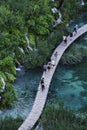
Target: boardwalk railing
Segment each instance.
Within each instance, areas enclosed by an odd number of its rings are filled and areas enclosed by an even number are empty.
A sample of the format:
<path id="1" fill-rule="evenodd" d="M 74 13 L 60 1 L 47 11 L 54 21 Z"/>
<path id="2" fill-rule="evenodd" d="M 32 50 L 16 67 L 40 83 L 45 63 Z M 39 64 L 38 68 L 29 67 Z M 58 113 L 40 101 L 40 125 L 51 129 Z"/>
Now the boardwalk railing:
<path id="1" fill-rule="evenodd" d="M 42 91 L 40 84 L 39 85 L 35 100 L 34 104 L 31 111 L 26 119 L 23 123 L 19 128 L 18 130 L 31 130 L 34 126 L 38 120 L 42 113 L 43 109 L 44 108 L 47 97 L 48 92 L 51 81 L 56 68 L 58 64 L 60 59 L 62 56 L 64 52 L 73 42 L 74 41 L 80 36 L 86 32 L 87 32 L 87 24 L 82 27 L 78 29 L 77 34 L 72 37 L 72 40 L 68 35 L 67 40 L 67 45 L 64 44 L 64 42 L 61 42 L 60 46 L 59 44 L 58 46 L 54 51 L 51 57 L 52 58 L 54 58 L 54 55 L 57 50 L 58 54 L 58 55 L 56 59 L 56 65 L 52 68 L 51 69 L 49 72 L 43 73 L 42 78 L 44 75 L 45 89 Z"/>

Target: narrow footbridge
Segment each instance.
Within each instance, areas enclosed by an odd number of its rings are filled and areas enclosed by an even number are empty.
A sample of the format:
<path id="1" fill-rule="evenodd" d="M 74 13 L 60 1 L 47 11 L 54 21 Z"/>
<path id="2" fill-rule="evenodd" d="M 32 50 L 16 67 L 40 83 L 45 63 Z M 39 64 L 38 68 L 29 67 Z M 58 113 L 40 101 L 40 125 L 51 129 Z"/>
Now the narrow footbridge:
<path id="1" fill-rule="evenodd" d="M 87 32 L 87 24 L 78 29 L 77 34 L 72 37 L 72 40 L 69 35 L 67 38 L 67 46 L 66 43 L 65 45 L 63 41 L 60 43 L 54 51 L 51 57 L 51 58 L 55 58 L 54 55 L 57 50 L 58 54 L 58 55 L 55 61 L 56 61 L 56 65 L 52 68 L 51 69 L 48 73 L 48 71 L 45 73 L 43 73 L 42 78 L 44 75 L 45 89 L 42 91 L 40 84 L 39 85 L 36 96 L 34 104 L 31 111 L 24 122 L 23 123 L 18 129 L 19 130 L 31 130 L 34 126 L 38 120 L 42 113 L 43 109 L 44 108 L 47 97 L 48 92 L 51 81 L 56 68 L 60 60 L 60 59 L 62 56 L 64 52 L 73 42 L 74 41 L 80 36 L 86 32 Z"/>

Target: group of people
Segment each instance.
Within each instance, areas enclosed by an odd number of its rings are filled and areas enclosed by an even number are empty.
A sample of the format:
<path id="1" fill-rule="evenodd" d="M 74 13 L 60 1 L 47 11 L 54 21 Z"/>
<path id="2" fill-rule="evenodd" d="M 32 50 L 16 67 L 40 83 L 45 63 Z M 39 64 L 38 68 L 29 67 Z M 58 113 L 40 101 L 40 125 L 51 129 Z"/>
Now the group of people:
<path id="1" fill-rule="evenodd" d="M 55 67 L 55 60 L 54 59 L 50 59 L 47 65 L 46 64 L 46 69 L 44 69 L 44 65 L 43 64 L 43 69 L 46 74 L 46 71 L 50 71 L 50 70 L 54 65 Z"/>
<path id="2" fill-rule="evenodd" d="M 43 67 L 43 69 L 45 73 L 51 69 L 51 68 L 55 66 L 55 61 L 57 57 L 58 54 L 57 51 L 54 53 L 54 58 L 51 58 L 48 63 L 49 64 L 44 64 Z"/>
<path id="3" fill-rule="evenodd" d="M 70 32 L 69 34 L 71 41 L 74 34 L 75 35 L 76 34 L 78 29 L 78 25 L 76 24 L 73 29 L 73 32 Z M 63 40 L 66 45 L 67 43 L 67 37 L 65 36 L 63 36 Z"/>
<path id="4" fill-rule="evenodd" d="M 45 73 L 48 71 L 49 72 L 51 68 L 53 68 L 55 66 L 55 62 L 58 54 L 57 51 L 54 53 L 54 58 L 51 58 L 48 63 L 43 65 L 44 74 Z M 74 31 L 69 33 L 70 38 L 74 37 L 72 36 L 76 34 L 78 29 L 78 25 L 75 25 L 74 29 L 72 30 Z M 44 81 L 44 77 L 42 77 L 40 82 L 42 90 L 42 92 L 45 88 Z M 65 36 L 63 36 L 63 40 L 66 45 L 67 43 L 67 37 Z"/>
<path id="5" fill-rule="evenodd" d="M 55 62 L 58 54 L 57 51 L 54 53 L 54 58 L 51 58 L 48 63 L 43 65 L 44 74 L 45 73 L 48 71 L 49 72 L 51 68 L 53 68 L 55 66 Z M 44 82 L 44 77 L 42 77 L 40 82 L 42 90 L 43 91 L 45 87 Z"/>

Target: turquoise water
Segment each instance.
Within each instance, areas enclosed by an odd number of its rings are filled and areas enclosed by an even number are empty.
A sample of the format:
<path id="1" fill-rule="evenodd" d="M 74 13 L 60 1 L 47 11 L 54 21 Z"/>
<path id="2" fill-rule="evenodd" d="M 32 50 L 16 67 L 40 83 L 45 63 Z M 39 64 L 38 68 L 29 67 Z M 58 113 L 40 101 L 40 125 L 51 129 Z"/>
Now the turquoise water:
<path id="1" fill-rule="evenodd" d="M 16 88 L 18 99 L 14 104 L 14 105 L 11 109 L 3 110 L 5 111 L 0 111 L 0 118 L 3 117 L 8 116 L 12 116 L 14 118 L 19 117 L 19 116 L 23 118 L 24 119 L 25 119 L 31 110 L 31 109 L 33 105 L 33 101 L 34 102 L 38 86 L 38 84 L 40 80 L 42 74 L 42 70 L 41 69 L 29 70 L 25 71 L 23 67 L 21 71 L 17 73 L 17 78 L 14 83 L 15 88 Z"/>
<path id="2" fill-rule="evenodd" d="M 60 99 L 63 103 L 64 101 L 64 105 L 72 109 L 77 110 L 81 110 L 79 109 L 84 110 L 82 109 L 87 110 L 87 63 L 83 63 L 75 66 L 70 67 L 66 66 L 59 66 L 56 71 L 54 75 L 50 89 L 49 96 L 48 100 L 51 102 L 54 102 L 56 99 L 56 101 Z"/>

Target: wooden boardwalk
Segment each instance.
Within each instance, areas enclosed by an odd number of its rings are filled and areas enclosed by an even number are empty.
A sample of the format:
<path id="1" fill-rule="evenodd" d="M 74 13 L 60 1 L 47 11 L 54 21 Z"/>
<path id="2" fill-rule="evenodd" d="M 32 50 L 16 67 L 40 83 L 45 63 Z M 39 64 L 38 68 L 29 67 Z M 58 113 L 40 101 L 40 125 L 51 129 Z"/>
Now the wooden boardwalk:
<path id="1" fill-rule="evenodd" d="M 67 45 L 64 44 L 64 42 L 61 42 L 60 46 L 59 44 L 58 46 L 54 51 L 51 57 L 52 58 L 54 58 L 54 54 L 57 50 L 58 54 L 58 55 L 56 59 L 56 65 L 52 68 L 51 69 L 49 72 L 43 73 L 42 78 L 44 75 L 45 89 L 42 91 L 40 84 L 39 85 L 35 100 L 34 104 L 31 111 L 26 119 L 23 123 L 19 128 L 18 130 L 31 130 L 34 126 L 38 120 L 42 113 L 43 109 L 44 108 L 47 97 L 48 92 L 51 81 L 56 68 L 58 64 L 60 59 L 64 52 L 73 42 L 74 41 L 80 36 L 86 32 L 87 32 L 87 24 L 83 26 L 84 27 L 79 28 L 76 35 L 71 38 L 73 39 L 70 39 L 69 35 L 67 38 Z"/>

